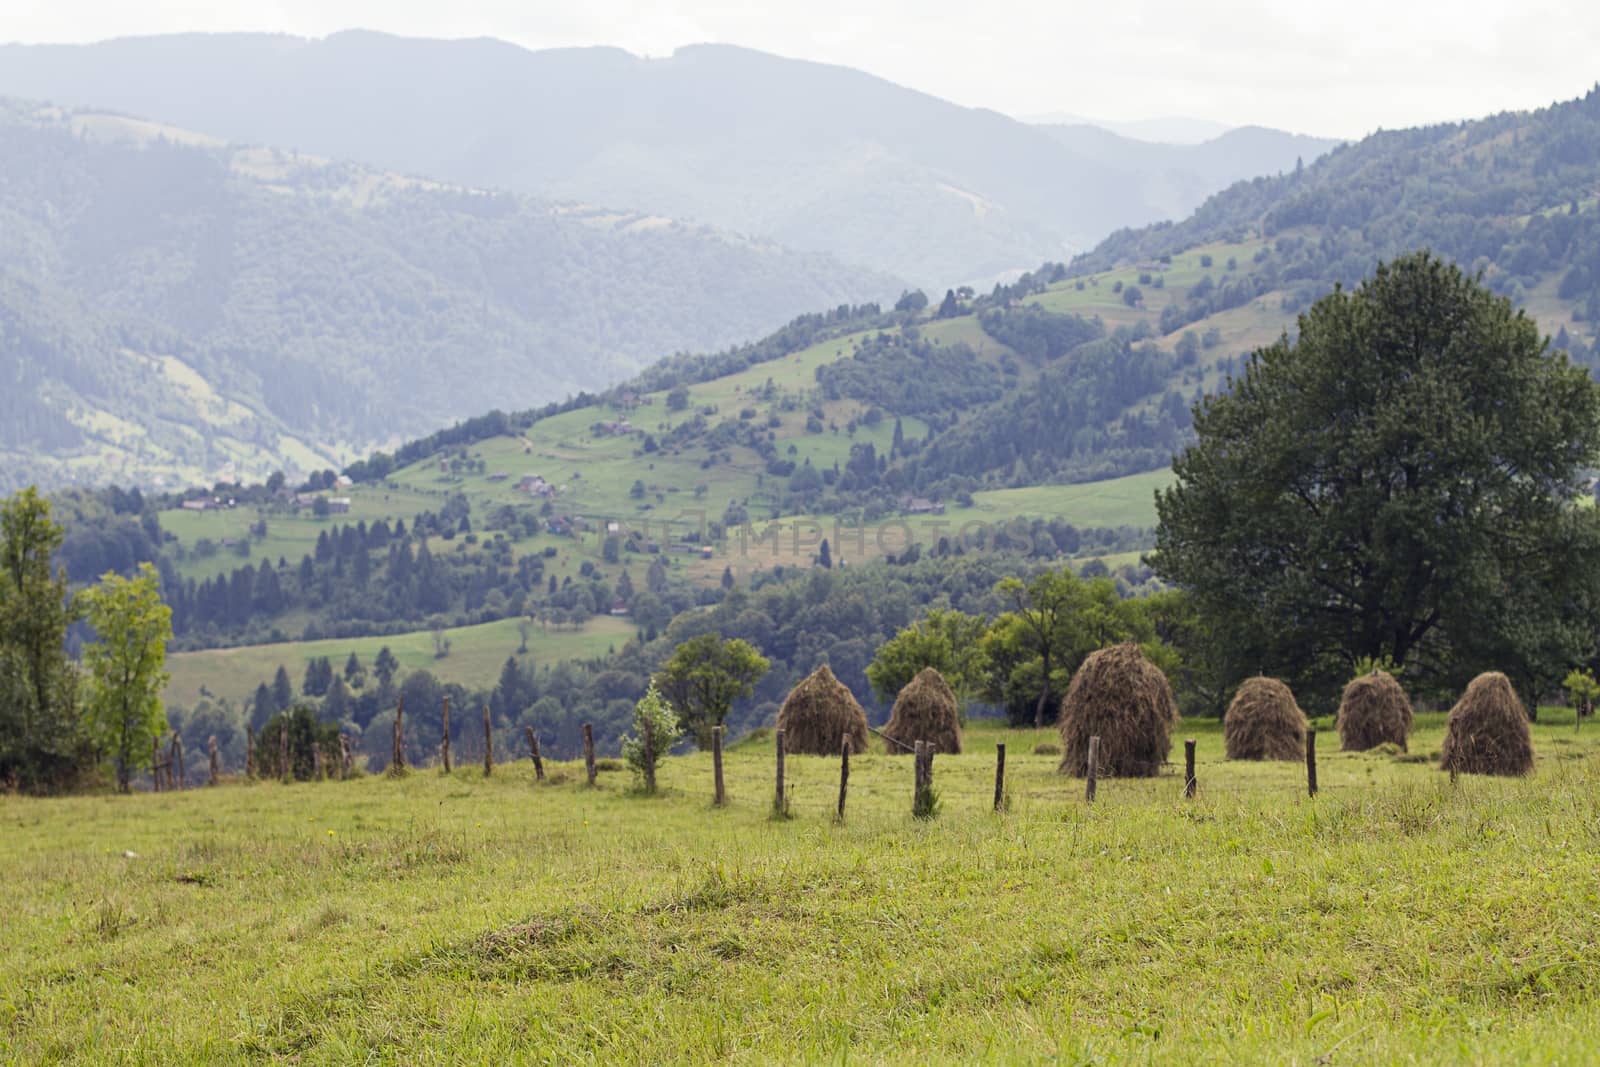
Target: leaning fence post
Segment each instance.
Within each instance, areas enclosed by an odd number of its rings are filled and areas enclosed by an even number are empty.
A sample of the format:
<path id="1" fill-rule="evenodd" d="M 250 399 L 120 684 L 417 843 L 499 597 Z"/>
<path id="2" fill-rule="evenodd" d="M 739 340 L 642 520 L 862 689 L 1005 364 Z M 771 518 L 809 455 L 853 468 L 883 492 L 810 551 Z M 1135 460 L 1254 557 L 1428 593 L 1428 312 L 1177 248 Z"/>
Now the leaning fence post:
<path id="1" fill-rule="evenodd" d="M 393 749 L 391 765 L 391 770 L 396 773 L 403 773 L 405 769 L 405 756 L 403 742 L 403 726 L 404 710 L 403 697 L 398 701 L 393 728 Z"/>
<path id="2" fill-rule="evenodd" d="M 849 737 L 845 736 L 842 741 L 841 750 L 840 781 L 836 817 L 839 822 L 844 822 L 849 774 L 849 760 L 851 749 L 851 742 Z"/>
<path id="3" fill-rule="evenodd" d="M 493 740 L 490 710 L 488 704 L 483 704 L 483 719 L 485 742 L 484 773 L 486 778 L 492 776 L 493 766 Z"/>
<path id="4" fill-rule="evenodd" d="M 1192 737 L 1185 740 L 1185 785 L 1184 796 L 1190 798 L 1195 797 L 1197 790 L 1196 765 L 1196 741 Z"/>
<path id="5" fill-rule="evenodd" d="M 1306 762 L 1308 793 L 1309 797 L 1315 797 L 1318 792 L 1315 739 L 1316 735 L 1315 728 L 1307 730 L 1306 739 Z"/>
<path id="6" fill-rule="evenodd" d="M 153 791 L 158 792 L 162 791 L 160 751 L 160 738 L 155 736 L 152 740 L 152 767 Z"/>
<path id="7" fill-rule="evenodd" d="M 184 786 L 185 776 L 183 758 L 183 748 L 180 734 L 174 732 L 170 752 L 170 762 L 175 769 L 175 787 L 181 790 Z"/>
<path id="8" fill-rule="evenodd" d="M 996 763 L 993 810 L 997 812 L 1005 811 L 1005 794 L 1004 790 L 1006 747 L 1004 741 L 996 744 Z"/>
<path id="9" fill-rule="evenodd" d="M 712 751 L 714 778 L 714 806 L 724 806 L 726 802 L 726 795 L 723 765 L 723 726 L 717 725 L 712 728 Z"/>
<path id="10" fill-rule="evenodd" d="M 543 781 L 545 776 L 540 750 L 536 734 L 532 726 L 527 726 L 524 731 L 530 750 L 536 774 L 536 781 Z"/>
<path id="11" fill-rule="evenodd" d="M 1096 735 L 1090 737 L 1087 756 L 1086 773 L 1086 800 L 1091 804 L 1095 801 L 1098 770 L 1098 754 L 1100 738 Z"/>
<path id="12" fill-rule="evenodd" d="M 352 755 L 348 736 L 342 733 L 339 735 L 340 757 L 340 780 L 348 778 L 352 768 Z"/>
<path id="13" fill-rule="evenodd" d="M 595 760 L 592 725 L 586 722 L 582 724 L 583 745 L 587 776 L 587 784 L 592 788 L 596 783 L 597 770 Z"/>
<path id="14" fill-rule="evenodd" d="M 209 784 L 213 786 L 219 784 L 221 769 L 220 751 L 216 735 L 212 734 L 208 739 L 209 773 Z"/>
<path id="15" fill-rule="evenodd" d="M 443 708 L 441 754 L 443 772 L 449 775 L 452 771 L 450 748 L 450 701 L 447 694 L 443 699 Z"/>
<path id="16" fill-rule="evenodd" d="M 779 728 L 775 732 L 776 772 L 776 784 L 773 808 L 773 815 L 780 817 L 785 816 L 787 812 L 784 777 L 785 777 L 785 729 Z"/>

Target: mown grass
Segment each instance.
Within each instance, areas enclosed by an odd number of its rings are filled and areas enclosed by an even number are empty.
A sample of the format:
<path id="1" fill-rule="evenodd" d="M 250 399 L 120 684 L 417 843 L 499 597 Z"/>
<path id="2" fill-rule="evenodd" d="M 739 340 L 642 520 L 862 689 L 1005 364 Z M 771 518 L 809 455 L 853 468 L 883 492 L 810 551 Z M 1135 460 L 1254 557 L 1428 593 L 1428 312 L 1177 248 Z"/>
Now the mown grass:
<path id="1" fill-rule="evenodd" d="M 619 772 L 586 790 L 579 767 L 554 767 L 562 783 L 534 786 L 527 762 L 503 766 L 487 781 L 477 769 L 318 785 L 260 785 L 124 798 L 0 799 L 8 904 L 0 923 L 0 1047 L 10 1062 L 562 1062 L 974 1061 L 1372 1063 L 1589 1062 L 1600 1052 L 1600 954 L 1597 949 L 1600 748 L 1547 711 L 1536 731 L 1541 761 L 1531 780 L 1448 779 L 1423 760 L 1438 749 L 1440 716 L 1424 716 L 1410 756 L 1340 754 L 1325 736 L 1319 798 L 1305 798 L 1301 766 L 1223 764 L 1215 724 L 1185 724 L 1201 741 L 1200 797 L 1183 801 L 1180 776 L 1103 783 L 1093 809 L 1028 732 L 974 728 L 969 754 L 937 760 L 938 820 L 912 819 L 910 762 L 877 754 L 854 759 L 847 821 L 835 825 L 836 760 L 790 756 L 794 819 L 770 822 L 771 740 L 736 745 L 728 756 L 731 807 L 712 809 L 707 757 L 671 758 L 657 798 L 632 796 Z M 1008 740 L 1011 810 L 989 812 L 995 740 Z"/>

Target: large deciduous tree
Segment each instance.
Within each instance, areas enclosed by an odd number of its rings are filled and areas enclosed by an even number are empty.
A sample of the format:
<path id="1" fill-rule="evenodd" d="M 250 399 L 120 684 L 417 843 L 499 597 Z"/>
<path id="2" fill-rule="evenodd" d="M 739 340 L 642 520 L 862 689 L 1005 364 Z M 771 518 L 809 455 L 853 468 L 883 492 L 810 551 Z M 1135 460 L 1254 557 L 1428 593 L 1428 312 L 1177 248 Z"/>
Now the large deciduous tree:
<path id="1" fill-rule="evenodd" d="M 739 639 L 725 640 L 718 634 L 708 633 L 690 639 L 678 645 L 655 679 L 659 688 L 678 712 L 683 722 L 694 734 L 698 745 L 703 749 L 710 748 L 713 727 L 723 724 L 735 701 L 750 694 L 770 665 L 751 644 Z"/>
<path id="2" fill-rule="evenodd" d="M 131 580 L 110 572 L 84 596 L 88 621 L 98 640 L 84 650 L 83 659 L 91 684 L 88 705 L 90 732 L 100 750 L 109 754 L 115 765 L 119 790 L 129 791 L 131 772 L 148 761 L 152 741 L 166 729 L 160 695 L 169 677 L 165 667 L 166 646 L 171 638 L 171 611 L 161 599 L 155 567 L 145 562 Z"/>
<path id="3" fill-rule="evenodd" d="M 1600 575 L 1600 524 L 1593 509 L 1578 507 L 1584 471 L 1600 460 L 1600 397 L 1585 371 L 1547 347 L 1533 322 L 1454 267 L 1419 252 L 1382 267 L 1355 291 L 1337 291 L 1316 303 L 1299 322 L 1298 333 L 1256 353 L 1232 388 L 1201 402 L 1194 417 L 1197 442 L 1175 460 L 1176 485 L 1158 495 L 1157 574 L 1191 591 L 1201 622 L 1223 641 L 1235 675 L 1263 670 L 1331 688 L 1361 659 L 1388 659 L 1423 677 L 1452 685 L 1480 669 L 1504 669 L 1528 689 L 1553 681 L 1591 653 Z"/>
<path id="4" fill-rule="evenodd" d="M 943 675 L 963 705 L 974 697 L 982 683 L 983 660 L 982 641 L 988 629 L 988 619 L 949 609 L 932 608 L 917 622 L 901 630 L 879 647 L 874 659 L 865 672 L 876 696 L 882 704 L 894 701 L 902 688 L 922 669 L 931 667 Z"/>

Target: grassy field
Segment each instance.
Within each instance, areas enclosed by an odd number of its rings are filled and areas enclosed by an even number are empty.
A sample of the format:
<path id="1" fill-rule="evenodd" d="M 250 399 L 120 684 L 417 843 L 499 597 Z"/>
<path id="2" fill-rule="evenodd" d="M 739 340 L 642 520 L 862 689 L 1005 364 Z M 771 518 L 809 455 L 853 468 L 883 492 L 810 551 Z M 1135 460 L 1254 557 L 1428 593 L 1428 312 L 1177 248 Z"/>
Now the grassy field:
<path id="1" fill-rule="evenodd" d="M 442 631 L 451 644 L 449 656 L 436 658 L 432 631 L 418 631 L 399 635 L 271 644 L 173 654 L 167 663 L 172 677 L 162 697 L 167 701 L 191 706 L 204 691 L 237 701 L 249 696 L 259 683 L 269 683 L 280 663 L 288 669 L 292 681 L 298 686 L 310 659 L 327 656 L 338 671 L 353 651 L 369 670 L 380 648 L 389 647 L 405 672 L 425 668 L 443 681 L 484 688 L 492 688 L 507 657 L 517 654 L 521 639 L 516 618 Z M 562 660 L 602 657 L 613 647 L 620 648 L 636 631 L 629 619 L 600 616 L 589 619 L 581 629 L 532 627 L 523 663 L 546 665 Z"/>
<path id="2" fill-rule="evenodd" d="M 1224 764 L 1215 724 L 1184 724 L 1201 741 L 1200 796 L 1185 802 L 1179 776 L 1103 783 L 1093 809 L 1028 732 L 972 729 L 968 754 L 938 758 L 939 819 L 912 820 L 910 763 L 878 754 L 853 760 L 847 821 L 832 822 L 836 760 L 791 756 L 792 820 L 770 822 L 771 743 L 736 745 L 728 757 L 731 807 L 711 809 L 709 761 L 700 755 L 668 760 L 659 798 L 631 796 L 623 773 L 606 773 L 592 792 L 572 765 L 535 787 L 527 762 L 504 765 L 487 781 L 478 769 L 326 784 L 232 786 L 174 794 L 39 800 L 0 796 L 8 904 L 0 923 L 0 1057 L 15 1063 L 850 1062 L 1584 1063 L 1600 1058 L 1600 959 L 1595 930 L 1600 901 L 1600 730 L 1580 736 L 1548 710 L 1535 728 L 1540 766 L 1530 780 L 1447 779 L 1428 763 L 1441 738 L 1440 716 L 1420 716 L 1411 757 L 1338 753 L 1325 735 L 1319 797 L 1305 797 L 1301 766 Z M 1010 812 L 989 811 L 995 740 L 1009 741 Z"/>

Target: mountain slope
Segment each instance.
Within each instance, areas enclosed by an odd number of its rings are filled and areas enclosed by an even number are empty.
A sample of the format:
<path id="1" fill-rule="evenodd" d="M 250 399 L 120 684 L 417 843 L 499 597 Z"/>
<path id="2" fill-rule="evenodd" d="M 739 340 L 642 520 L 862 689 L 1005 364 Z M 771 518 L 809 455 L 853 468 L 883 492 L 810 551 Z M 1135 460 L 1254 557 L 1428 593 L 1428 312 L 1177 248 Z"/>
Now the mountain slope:
<path id="1" fill-rule="evenodd" d="M 660 218 L 444 186 L 275 150 L 231 148 L 186 131 L 105 115 L 0 101 L 0 375 L 23 386 L 0 397 L 0 490 L 33 481 L 143 481 L 160 474 L 210 480 L 229 462 L 256 476 L 281 466 L 304 470 L 334 464 L 353 447 L 423 432 L 491 406 L 542 402 L 613 382 L 669 351 L 720 346 L 769 328 L 805 308 L 895 292 L 894 282 L 817 257 Z"/>
<path id="2" fill-rule="evenodd" d="M 862 73 L 725 46 L 684 47 L 668 59 L 646 59 L 604 48 L 530 52 L 495 40 L 429 41 L 352 30 L 317 41 L 261 35 L 192 35 L 117 40 L 90 46 L 9 46 L 0 48 L 0 91 L 75 104 L 118 107 L 238 142 L 277 144 L 461 183 L 622 205 L 762 236 L 934 285 L 989 278 L 1087 247 L 1114 229 L 1186 214 L 1208 193 L 1240 178 L 1287 169 L 1333 144 L 1283 138 L 1277 150 L 1250 156 L 1234 168 L 1192 168 L 1187 149 L 1122 141 L 1122 159 L 1084 150 L 1043 130 L 989 111 L 963 108 Z"/>

